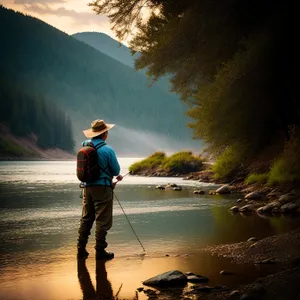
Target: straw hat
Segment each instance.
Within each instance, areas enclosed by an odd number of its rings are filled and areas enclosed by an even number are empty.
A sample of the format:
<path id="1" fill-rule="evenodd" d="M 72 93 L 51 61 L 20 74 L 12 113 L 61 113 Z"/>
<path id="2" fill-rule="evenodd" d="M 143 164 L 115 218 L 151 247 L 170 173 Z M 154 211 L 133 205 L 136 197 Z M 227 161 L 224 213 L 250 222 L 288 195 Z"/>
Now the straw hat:
<path id="1" fill-rule="evenodd" d="M 92 138 L 97 136 L 107 131 L 115 126 L 115 124 L 106 124 L 103 120 L 98 119 L 91 122 L 91 128 L 82 131 L 87 138 Z"/>

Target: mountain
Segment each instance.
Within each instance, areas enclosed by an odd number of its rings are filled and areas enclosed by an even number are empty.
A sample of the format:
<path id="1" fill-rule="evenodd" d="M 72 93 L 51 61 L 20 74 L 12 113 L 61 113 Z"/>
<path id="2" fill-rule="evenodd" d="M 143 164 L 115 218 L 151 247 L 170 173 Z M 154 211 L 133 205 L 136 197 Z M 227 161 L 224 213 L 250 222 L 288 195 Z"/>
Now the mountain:
<path id="1" fill-rule="evenodd" d="M 76 39 L 83 42 L 88 45 L 109 56 L 130 67 L 134 69 L 134 60 L 139 56 L 139 52 L 132 55 L 130 49 L 116 40 L 105 34 L 100 32 L 80 32 L 72 35 Z M 156 81 L 152 86 L 158 87 L 165 92 L 169 93 L 170 88 L 169 77 L 165 76 Z M 144 75 L 147 81 L 146 70 L 138 70 L 138 72 Z M 179 102 L 181 100 L 177 97 Z M 148 80 L 148 85 L 150 83 Z"/>
<path id="2" fill-rule="evenodd" d="M 103 33 L 99 32 L 79 32 L 81 33 L 76 33 L 72 35 L 76 39 L 85 43 L 107 55 L 117 60 L 130 67 L 134 68 L 134 59 L 138 54 L 132 56 L 129 48 L 115 40 L 109 36 Z"/>
<path id="3" fill-rule="evenodd" d="M 84 43 L 35 18 L 2 7 L 0 9 L 0 38 L 2 42 L 0 49 L 0 74 L 12 83 L 16 82 L 36 94 L 41 95 L 50 103 L 57 105 L 70 116 L 77 149 L 84 138 L 82 130 L 90 127 L 91 121 L 98 118 L 103 119 L 108 123 L 117 123 L 116 127 L 111 131 L 109 141 L 119 155 L 130 155 L 143 156 L 158 150 L 172 152 L 184 149 L 192 149 L 199 150 L 201 144 L 191 139 L 191 132 L 186 126 L 188 120 L 185 114 L 186 108 L 176 95 L 172 95 L 158 86 L 148 88 L 145 76 L 140 73 Z"/>

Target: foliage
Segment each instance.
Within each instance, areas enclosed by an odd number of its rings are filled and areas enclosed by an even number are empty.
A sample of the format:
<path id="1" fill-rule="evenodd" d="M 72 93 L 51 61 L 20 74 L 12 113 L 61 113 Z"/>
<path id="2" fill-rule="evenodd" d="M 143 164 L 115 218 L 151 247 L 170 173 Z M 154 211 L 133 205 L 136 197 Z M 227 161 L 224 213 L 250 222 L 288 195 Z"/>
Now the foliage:
<path id="1" fill-rule="evenodd" d="M 227 177 L 241 167 L 245 169 L 273 142 L 276 149 L 276 143 L 282 144 L 281 135 L 289 140 L 291 137 L 288 129 L 290 125 L 300 125 L 300 103 L 297 83 L 298 73 L 297 61 L 298 53 L 289 36 L 296 36 L 297 8 L 292 0 L 264 1 L 255 0 L 250 2 L 235 0 L 214 1 L 182 0 L 177 1 L 159 0 L 112 0 L 96 0 L 90 4 L 98 14 L 106 13 L 120 38 L 124 37 L 129 31 L 130 26 L 135 26 L 135 35 L 130 44 L 133 50 L 142 53 L 136 61 L 136 68 L 148 68 L 148 74 L 154 81 L 166 74 L 171 74 L 172 90 L 179 94 L 190 107 L 188 115 L 192 120 L 189 126 L 193 129 L 195 138 L 204 140 L 213 154 L 219 157 L 214 168 L 218 178 Z M 289 167 L 288 157 L 284 156 L 271 168 L 270 181 L 278 169 Z M 140 16 L 147 5 L 150 15 L 146 21 Z M 270 162 L 275 157 L 270 157 Z"/>
<path id="2" fill-rule="evenodd" d="M 290 135 L 291 137 L 286 143 L 284 151 L 276 161 L 272 165 L 269 173 L 269 177 L 268 184 L 272 185 L 277 184 L 291 183 L 296 182 L 300 182 L 300 151 L 299 153 L 300 145 L 300 130 L 296 127 L 292 127 L 290 130 Z"/>
<path id="3" fill-rule="evenodd" d="M 156 152 L 147 158 L 139 162 L 137 162 L 130 166 L 129 171 L 133 174 L 140 174 L 145 172 L 149 173 L 155 171 L 173 173 L 178 173 L 185 174 L 187 173 L 201 170 L 202 166 L 202 160 L 199 156 L 195 156 L 190 152 L 182 151 L 184 152 L 179 152 L 175 153 L 169 157 L 166 157 L 165 153 L 161 152 Z"/>
<path id="4" fill-rule="evenodd" d="M 245 182 L 248 186 L 249 185 L 256 183 L 267 183 L 269 177 L 268 173 L 260 173 L 262 174 L 256 173 L 250 173 L 245 180 Z"/>
<path id="5" fill-rule="evenodd" d="M 21 136 L 27 136 L 33 133 L 37 136 L 37 145 L 43 148 L 59 148 L 68 151 L 73 151 L 74 145 L 70 119 L 54 104 L 51 105 L 41 96 L 28 91 L 26 87 L 18 85 L 11 86 L 5 79 L 0 77 L 0 100 L 2 104 L 2 108 L 0 114 L 0 123 L 6 124 L 14 135 Z"/>
<path id="6" fill-rule="evenodd" d="M 200 157 L 196 156 L 194 156 L 192 152 L 184 151 L 180 152 L 175 153 L 166 159 L 164 163 L 161 168 L 167 171 L 167 172 L 184 173 L 195 172 L 201 170 L 203 161 Z"/>
<path id="7" fill-rule="evenodd" d="M 129 170 L 133 175 L 141 172 L 146 170 L 150 170 L 155 169 L 159 167 L 165 162 L 166 158 L 166 156 L 164 152 L 155 152 L 155 153 L 151 155 L 147 158 L 139 162 L 137 162 L 133 164 L 129 167 Z"/>
<path id="8" fill-rule="evenodd" d="M 238 145 L 233 145 L 229 147 L 223 152 L 223 153 L 218 156 L 218 158 L 214 164 L 213 163 L 212 170 L 213 170 L 215 179 L 227 179 L 234 175 L 241 167 L 241 160 L 242 152 L 239 151 L 240 149 Z"/>

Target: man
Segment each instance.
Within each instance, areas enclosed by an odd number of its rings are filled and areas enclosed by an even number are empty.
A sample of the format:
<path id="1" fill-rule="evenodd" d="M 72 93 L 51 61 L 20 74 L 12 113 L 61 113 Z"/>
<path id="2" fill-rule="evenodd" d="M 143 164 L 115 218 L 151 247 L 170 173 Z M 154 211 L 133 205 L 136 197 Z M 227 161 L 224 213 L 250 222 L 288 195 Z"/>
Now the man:
<path id="1" fill-rule="evenodd" d="M 83 131 L 84 135 L 89 139 L 82 143 L 84 147 L 91 141 L 96 148 L 99 144 L 103 145 L 97 149 L 98 159 L 98 163 L 100 167 L 100 174 L 96 181 L 86 183 L 83 192 L 83 204 L 82 215 L 79 230 L 78 244 L 77 245 L 78 249 L 77 258 L 82 259 L 80 258 L 86 259 L 89 254 L 86 250 L 89 235 L 94 222 L 95 220 L 96 226 L 95 235 L 96 243 L 95 247 L 96 251 L 96 260 L 108 260 L 113 258 L 115 254 L 106 251 L 107 244 L 106 239 L 107 231 L 111 228 L 112 224 L 113 196 L 113 176 L 117 176 L 116 178 L 119 182 L 124 178 L 120 174 L 120 167 L 117 158 L 113 149 L 105 143 L 108 136 L 108 130 L 114 127 L 114 124 L 107 124 L 102 120 L 93 120 L 91 124 L 91 128 Z"/>

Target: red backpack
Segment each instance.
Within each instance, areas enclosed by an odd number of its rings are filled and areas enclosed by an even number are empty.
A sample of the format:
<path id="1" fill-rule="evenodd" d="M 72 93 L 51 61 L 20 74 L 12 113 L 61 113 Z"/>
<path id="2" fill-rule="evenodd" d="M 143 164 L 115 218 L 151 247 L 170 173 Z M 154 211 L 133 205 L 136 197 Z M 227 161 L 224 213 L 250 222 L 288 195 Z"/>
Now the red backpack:
<path id="1" fill-rule="evenodd" d="M 98 179 L 100 174 L 100 167 L 98 163 L 98 157 L 97 150 L 106 144 L 104 142 L 99 144 L 96 146 L 91 142 L 90 142 L 85 146 L 84 146 L 78 150 L 77 155 L 77 165 L 76 170 L 77 178 L 82 182 L 90 182 L 94 181 Z"/>

